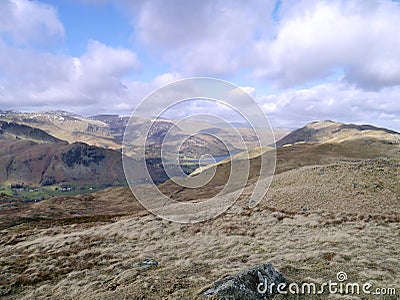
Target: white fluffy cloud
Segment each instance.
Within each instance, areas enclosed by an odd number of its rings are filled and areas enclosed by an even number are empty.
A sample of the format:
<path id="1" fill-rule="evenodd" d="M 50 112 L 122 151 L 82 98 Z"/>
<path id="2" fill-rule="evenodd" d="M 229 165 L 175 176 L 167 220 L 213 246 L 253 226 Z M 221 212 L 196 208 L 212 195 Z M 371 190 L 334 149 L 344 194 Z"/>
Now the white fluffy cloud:
<path id="1" fill-rule="evenodd" d="M 282 1 L 279 10 L 274 12 L 274 1 L 252 1 L 251 5 L 242 1 L 207 1 L 191 2 L 179 0 L 169 1 L 153 0 L 134 6 L 136 19 L 134 25 L 137 38 L 149 46 L 162 51 L 163 57 L 176 69 L 187 75 L 230 75 L 247 69 L 254 70 L 254 75 L 272 81 L 283 87 L 307 83 L 334 75 L 339 72 L 344 74 L 346 80 L 366 89 L 377 89 L 400 84 L 400 39 L 396 38 L 400 27 L 400 4 L 391 1 L 365 0 L 297 1 L 292 0 Z"/>
<path id="2" fill-rule="evenodd" d="M 123 82 L 123 76 L 128 74 L 138 68 L 139 63 L 135 53 L 127 49 L 109 47 L 97 41 L 89 41 L 86 53 L 79 57 L 75 57 L 41 52 L 30 49 L 17 49 L 0 42 L 0 49 L 3 54 L 0 58 L 0 70 L 8 75 L 5 79 L 1 81 L 0 102 L 4 105 L 12 105 L 16 102 L 20 105 L 30 105 L 34 106 L 63 104 L 70 105 L 85 105 L 98 104 L 102 101 L 112 102 L 124 97 L 127 89 Z"/>
<path id="3" fill-rule="evenodd" d="M 400 4 L 389 1 L 356 1 L 302 1 L 282 8 L 282 14 L 276 39 L 260 48 L 260 55 L 265 57 L 263 66 L 256 71 L 260 75 L 275 79 L 279 83 L 285 86 L 305 83 L 309 81 L 329 76 L 339 69 L 343 71 L 345 80 L 367 89 L 373 89 L 400 84 L 400 41 L 397 37 L 400 26 Z"/>
<path id="4" fill-rule="evenodd" d="M 36 43 L 48 43 L 49 38 L 58 38 L 64 36 L 64 27 L 57 17 L 57 13 L 54 8 L 48 5 L 37 2 L 22 0 L 4 0 L 0 2 L 0 35 L 18 45 L 27 45 L 33 42 Z"/>
<path id="5" fill-rule="evenodd" d="M 125 48 L 114 48 L 106 46 L 98 41 L 90 40 L 87 47 L 87 52 L 77 60 L 75 65 L 77 73 L 91 77 L 113 77 L 117 78 L 124 75 L 133 69 L 137 68 L 139 65 L 138 59 L 135 53 Z"/>
<path id="6" fill-rule="evenodd" d="M 156 49 L 161 49 L 163 58 L 175 68 L 188 75 L 224 75 L 239 71 L 239 69 L 250 64 L 251 57 L 254 41 L 261 38 L 269 31 L 272 24 L 271 14 L 274 7 L 273 1 L 252 1 L 250 6 L 247 1 L 235 0 L 218 0 L 192 1 L 178 0 L 168 1 L 156 0 L 146 2 L 141 6 L 137 15 L 137 21 L 134 25 L 139 40 Z"/>
<path id="7" fill-rule="evenodd" d="M 267 96 L 261 97 L 259 101 L 267 115 L 275 126 L 280 126 L 297 127 L 314 120 L 332 120 L 346 122 L 369 123 L 396 129 L 400 129 L 400 103 L 398 100 L 400 93 L 400 86 L 385 88 L 379 91 L 365 91 L 359 88 L 354 85 L 339 81 L 339 82 L 326 83 L 307 89 L 289 89 L 280 93 Z"/>

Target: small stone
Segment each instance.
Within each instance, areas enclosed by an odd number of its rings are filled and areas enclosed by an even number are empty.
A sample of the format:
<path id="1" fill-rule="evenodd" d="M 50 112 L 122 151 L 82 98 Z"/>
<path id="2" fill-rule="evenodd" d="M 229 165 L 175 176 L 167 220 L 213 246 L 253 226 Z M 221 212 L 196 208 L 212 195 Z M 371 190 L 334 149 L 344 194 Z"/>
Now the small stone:
<path id="1" fill-rule="evenodd" d="M 143 261 L 138 263 L 138 266 L 145 268 L 157 267 L 158 266 L 158 262 L 152 259 L 146 259 Z"/>

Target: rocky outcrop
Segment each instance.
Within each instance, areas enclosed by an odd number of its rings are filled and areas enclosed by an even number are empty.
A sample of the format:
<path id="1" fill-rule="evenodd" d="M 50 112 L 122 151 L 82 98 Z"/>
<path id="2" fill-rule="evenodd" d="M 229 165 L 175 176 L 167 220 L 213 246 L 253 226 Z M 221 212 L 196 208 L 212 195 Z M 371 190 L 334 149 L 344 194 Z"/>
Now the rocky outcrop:
<path id="1" fill-rule="evenodd" d="M 220 279 L 214 282 L 213 286 L 201 292 L 201 295 L 206 298 L 233 300 L 237 299 L 246 300 L 258 300 L 267 299 L 268 296 L 277 294 L 277 287 L 279 283 L 288 284 L 288 283 L 284 276 L 276 270 L 270 263 L 252 267 L 232 275 L 227 275 Z"/>

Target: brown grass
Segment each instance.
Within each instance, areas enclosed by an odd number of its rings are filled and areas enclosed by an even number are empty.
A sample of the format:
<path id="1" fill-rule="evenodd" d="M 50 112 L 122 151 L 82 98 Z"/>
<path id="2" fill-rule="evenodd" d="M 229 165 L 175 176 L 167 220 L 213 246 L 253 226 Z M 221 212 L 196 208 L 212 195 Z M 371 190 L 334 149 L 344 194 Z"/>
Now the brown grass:
<path id="1" fill-rule="evenodd" d="M 247 207 L 248 197 L 243 195 L 235 205 L 219 218 L 192 225 L 177 224 L 165 221 L 149 214 L 134 215 L 77 224 L 40 222 L 20 225 L 1 231 L 0 266 L 0 293 L 5 299 L 52 298 L 75 299 L 194 299 L 200 291 L 222 276 L 256 264 L 271 262 L 289 279 L 300 283 L 307 281 L 319 283 L 329 280 L 335 280 L 337 271 L 345 271 L 352 282 L 369 282 L 375 286 L 399 288 L 400 265 L 399 260 L 399 190 L 397 186 L 400 165 L 391 160 L 372 160 L 359 163 L 344 163 L 320 166 L 306 167 L 277 175 L 267 196 L 254 210 Z M 136 264 L 146 258 L 152 258 L 160 262 L 157 268 L 142 268 Z M 101 197 L 111 200 L 113 193 L 112 189 Z M 362 190 L 363 194 L 355 196 L 358 190 Z M 372 185 L 379 181 L 379 188 Z M 245 194 L 252 189 L 248 185 Z"/>

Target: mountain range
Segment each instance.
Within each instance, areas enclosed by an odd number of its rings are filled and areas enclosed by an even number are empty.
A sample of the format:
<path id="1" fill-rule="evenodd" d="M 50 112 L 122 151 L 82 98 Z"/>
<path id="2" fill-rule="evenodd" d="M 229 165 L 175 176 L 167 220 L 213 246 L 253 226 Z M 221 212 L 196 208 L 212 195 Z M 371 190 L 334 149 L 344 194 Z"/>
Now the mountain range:
<path id="1" fill-rule="evenodd" d="M 93 186 L 127 185 L 121 159 L 122 155 L 119 150 L 107 149 L 76 141 L 71 143 L 55 137 L 41 129 L 14 122 L 0 121 L 0 138 L 2 142 L 0 149 L 0 181 L 3 186 L 16 185 L 49 187 L 71 185 L 76 187 L 88 185 Z M 275 175 L 305 166 L 322 165 L 340 162 L 353 162 L 379 158 L 400 159 L 400 134 L 394 131 L 369 125 L 346 124 L 331 121 L 313 122 L 288 134 L 276 143 L 276 164 Z M 210 182 L 205 186 L 195 189 L 180 187 L 170 181 L 157 157 L 149 159 L 147 165 L 154 182 L 160 185 L 161 190 L 176 200 L 185 201 L 200 199 L 206 196 L 215 195 L 221 190 L 230 176 L 232 160 L 247 159 L 247 154 L 242 152 L 216 163 L 195 170 L 191 177 L 215 166 L 216 173 Z M 272 147 L 254 148 L 249 154 L 250 169 L 248 179 L 249 184 L 258 178 L 260 171 L 261 159 L 275 154 Z M 118 119 L 116 116 L 98 116 L 95 121 L 110 125 L 107 130 L 116 135 L 120 126 L 126 126 L 122 117 Z M 162 142 L 155 137 L 162 136 L 165 129 L 169 129 L 171 122 L 163 119 L 160 124 L 150 135 L 154 144 Z M 205 137 L 201 141 L 193 140 L 194 145 L 188 142 L 188 148 L 194 149 L 198 152 L 206 151 L 210 148 L 217 149 L 212 140 L 201 149 L 202 142 L 207 141 Z M 138 184 L 145 177 L 144 171 L 138 167 L 136 174 Z M 79 119 L 74 115 L 68 115 L 57 112 L 57 116 L 74 119 Z M 111 215 L 119 212 L 111 207 L 104 210 Z M 141 134 L 139 120 L 137 120 L 137 135 Z M 148 118 L 143 118 L 141 122 L 149 122 Z M 8 199 L 7 194 L 3 194 L 4 199 Z"/>
<path id="2" fill-rule="evenodd" d="M 89 184 L 93 185 L 119 183 L 125 183 L 125 177 L 122 169 L 121 154 L 122 140 L 129 117 L 114 115 L 99 115 L 86 118 L 75 114 L 63 111 L 46 111 L 34 113 L 25 113 L 9 111 L 0 111 L 0 138 L 3 142 L 0 151 L 0 184 L 18 184 L 47 186 L 57 184 Z M 241 140 L 242 135 L 245 141 L 245 146 L 251 148 L 257 145 L 257 140 L 254 132 L 248 128 L 238 128 L 241 137 L 234 133 L 232 128 L 223 128 L 216 125 L 198 121 L 185 121 L 177 127 L 171 120 L 161 119 L 154 120 L 150 118 L 135 118 L 130 120 L 130 132 L 134 137 L 129 144 L 125 145 L 125 154 L 135 159 L 141 159 L 139 154 L 146 145 L 146 156 L 151 175 L 155 182 L 160 183 L 168 179 L 159 160 L 162 143 L 167 132 L 172 128 L 171 138 L 163 146 L 168 149 L 179 147 L 179 152 L 184 162 L 185 171 L 190 172 L 196 168 L 199 159 L 204 153 L 219 157 L 225 157 L 229 154 L 228 150 L 235 154 L 244 150 Z M 226 146 L 216 136 L 229 139 L 232 143 Z M 188 129 L 202 132 L 188 137 Z M 138 183 L 143 176 L 142 171 L 138 170 Z M 285 130 L 277 130 L 278 135 L 283 135 Z M 150 132 L 144 132 L 151 124 Z"/>
<path id="3" fill-rule="evenodd" d="M 0 184 L 22 183 L 26 185 L 36 185 L 47 186 L 57 184 L 86 184 L 125 183 L 125 178 L 122 168 L 120 145 L 129 118 L 115 115 L 101 115 L 88 118 L 62 111 L 48 111 L 37 113 L 0 112 L 0 138 L 2 142 L 0 149 Z M 389 157 L 397 157 L 399 153 L 398 148 L 400 137 L 395 131 L 368 125 L 345 124 L 331 121 L 311 122 L 303 127 L 291 132 L 276 142 L 278 163 L 277 168 L 278 173 L 300 166 L 334 161 L 372 158 L 384 154 Z M 219 137 L 227 137 L 233 143 L 229 146 L 232 156 L 244 149 L 236 148 L 238 140 L 229 129 L 198 121 L 188 121 L 177 126 L 170 120 L 162 119 L 155 121 L 148 118 L 137 118 L 131 122 L 129 128 L 134 136 L 133 142 L 125 149 L 125 153 L 133 157 L 141 146 L 140 142 L 146 139 L 146 132 L 142 129 L 152 124 L 146 140 L 148 164 L 155 182 L 160 183 L 168 179 L 161 166 L 159 160 L 162 142 L 168 129 L 172 132 L 172 137 L 166 147 L 175 147 L 185 133 L 185 128 L 199 129 L 203 132 L 186 139 L 180 148 L 180 154 L 189 159 L 198 159 L 201 154 L 210 154 L 214 156 L 227 157 L 229 153 L 225 145 L 217 138 L 207 133 L 211 132 Z M 250 128 L 239 128 L 240 134 L 244 136 L 249 149 L 254 148 L 257 144 Z M 263 151 L 253 152 L 251 162 L 256 165 L 257 158 L 268 151 L 265 147 Z M 219 167 L 229 162 L 229 158 L 218 163 Z M 142 177 L 143 171 L 138 170 L 138 182 Z"/>

